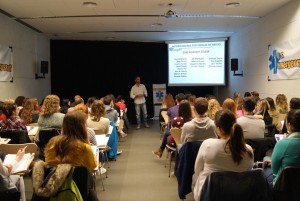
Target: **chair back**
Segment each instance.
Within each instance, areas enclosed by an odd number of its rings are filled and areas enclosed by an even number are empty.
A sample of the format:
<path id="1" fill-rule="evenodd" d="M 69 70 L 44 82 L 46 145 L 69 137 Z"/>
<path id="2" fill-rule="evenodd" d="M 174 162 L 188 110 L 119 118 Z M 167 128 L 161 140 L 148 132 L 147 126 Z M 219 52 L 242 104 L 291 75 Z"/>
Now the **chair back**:
<path id="1" fill-rule="evenodd" d="M 90 172 L 87 168 L 83 166 L 78 166 L 80 167 L 75 167 L 73 173 L 72 178 L 81 194 L 83 200 L 86 201 L 91 201 L 98 200 L 96 194 L 91 190 L 93 181 L 92 182 L 93 177 L 90 176 Z M 39 196 L 34 192 L 32 196 L 32 201 L 49 201 L 51 197 L 45 197 Z M 53 166 L 44 166 L 44 178 L 46 178 L 49 174 L 49 176 L 54 173 L 52 172 L 55 171 Z M 33 172 L 33 177 L 35 177 L 34 173 Z"/>
<path id="2" fill-rule="evenodd" d="M 262 138 L 250 139 L 245 139 L 246 143 L 252 147 L 254 152 L 254 161 L 263 161 L 263 159 L 266 155 L 267 151 L 272 150 L 274 147 L 276 143 L 276 141 L 275 137 L 266 137 Z"/>
<path id="3" fill-rule="evenodd" d="M 2 152 L 2 153 L 6 155 L 7 154 L 16 154 L 19 149 L 22 148 L 26 147 L 25 152 L 26 153 L 36 154 L 38 150 L 38 148 L 36 144 L 34 143 L 27 143 L 25 144 L 2 144 L 0 145 L 0 149 Z"/>
<path id="4" fill-rule="evenodd" d="M 171 128 L 170 130 L 171 136 L 172 136 L 174 140 L 177 145 L 182 144 L 181 140 L 181 136 L 182 130 L 181 128 Z"/>
<path id="5" fill-rule="evenodd" d="M 27 132 L 28 131 L 22 130 L 12 129 L 8 129 L 6 130 L 0 130 L 0 134 L 1 138 L 9 138 L 11 139 L 9 143 L 10 144 L 21 144 L 25 143 L 30 142 Z"/>
<path id="6" fill-rule="evenodd" d="M 161 114 L 166 124 L 168 123 L 169 119 L 168 114 L 167 116 L 167 111 L 161 111 Z"/>
<path id="7" fill-rule="evenodd" d="M 298 201 L 299 199 L 300 185 L 299 186 L 300 176 L 300 167 L 285 167 L 282 171 L 277 180 L 274 187 L 274 201 Z"/>
<path id="8" fill-rule="evenodd" d="M 60 130 L 52 128 L 47 128 L 49 129 L 42 129 L 39 131 L 38 138 L 36 142 L 37 146 L 38 146 L 40 151 L 39 156 L 40 159 L 42 160 L 46 159 L 44 157 L 44 149 L 45 147 L 52 137 L 54 137 L 60 134 Z"/>
<path id="9" fill-rule="evenodd" d="M 119 120 L 118 132 L 124 131 L 123 130 L 124 124 L 124 120 L 122 119 Z"/>
<path id="10" fill-rule="evenodd" d="M 271 201 L 271 195 L 268 183 L 265 177 L 262 169 L 255 169 L 250 171 L 240 172 L 233 172 L 229 171 L 215 172 L 211 173 L 206 179 L 201 191 L 200 198 L 201 201 L 216 201 L 220 200 L 225 201 L 239 200 L 248 201 Z"/>

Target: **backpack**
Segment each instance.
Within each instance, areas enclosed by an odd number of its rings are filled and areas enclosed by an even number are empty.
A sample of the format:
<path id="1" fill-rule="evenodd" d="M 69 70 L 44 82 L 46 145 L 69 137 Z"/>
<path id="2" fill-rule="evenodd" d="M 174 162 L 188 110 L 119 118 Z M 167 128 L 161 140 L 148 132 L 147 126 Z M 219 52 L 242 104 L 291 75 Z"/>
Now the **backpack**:
<path id="1" fill-rule="evenodd" d="M 75 166 L 74 168 L 73 166 L 68 176 L 63 184 L 59 189 L 55 196 L 50 197 L 50 201 L 83 201 L 83 199 L 79 190 L 76 184 L 73 179 L 73 174 Z"/>

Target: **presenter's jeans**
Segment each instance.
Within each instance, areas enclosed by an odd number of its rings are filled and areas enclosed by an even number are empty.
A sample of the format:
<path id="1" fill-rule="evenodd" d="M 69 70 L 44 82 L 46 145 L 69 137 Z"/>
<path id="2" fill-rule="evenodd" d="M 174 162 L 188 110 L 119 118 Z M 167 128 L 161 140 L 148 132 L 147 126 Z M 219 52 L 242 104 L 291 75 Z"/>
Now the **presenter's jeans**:
<path id="1" fill-rule="evenodd" d="M 143 113 L 143 120 L 144 122 L 142 123 L 146 124 L 147 122 L 147 112 L 146 103 L 141 103 L 143 104 L 135 104 L 135 109 L 136 113 L 137 123 L 139 125 L 141 125 L 141 110 Z"/>

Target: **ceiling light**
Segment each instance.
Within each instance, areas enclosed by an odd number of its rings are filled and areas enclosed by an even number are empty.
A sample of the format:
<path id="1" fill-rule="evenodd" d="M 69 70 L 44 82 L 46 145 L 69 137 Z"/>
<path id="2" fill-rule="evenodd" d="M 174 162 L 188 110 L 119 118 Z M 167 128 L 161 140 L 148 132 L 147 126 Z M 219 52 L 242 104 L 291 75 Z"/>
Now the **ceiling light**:
<path id="1" fill-rule="evenodd" d="M 97 6 L 97 3 L 93 2 L 83 2 L 82 5 L 90 8 L 93 8 Z"/>
<path id="2" fill-rule="evenodd" d="M 231 3 L 226 3 L 225 6 L 228 7 L 237 7 L 241 5 L 239 2 L 229 2 Z"/>

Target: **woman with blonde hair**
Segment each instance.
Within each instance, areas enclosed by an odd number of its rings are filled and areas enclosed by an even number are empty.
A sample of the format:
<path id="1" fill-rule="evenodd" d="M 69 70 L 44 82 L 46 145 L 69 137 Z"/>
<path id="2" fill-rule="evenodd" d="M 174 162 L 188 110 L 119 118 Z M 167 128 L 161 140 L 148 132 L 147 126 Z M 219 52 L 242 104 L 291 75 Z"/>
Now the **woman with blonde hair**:
<path id="1" fill-rule="evenodd" d="M 278 94 L 276 97 L 275 101 L 276 103 L 276 108 L 280 115 L 281 114 L 286 114 L 288 111 L 288 106 L 287 97 L 283 94 Z"/>
<path id="2" fill-rule="evenodd" d="M 62 163 L 71 164 L 74 166 L 85 166 L 90 170 L 94 170 L 97 165 L 94 154 L 89 143 L 89 140 L 86 127 L 86 114 L 80 111 L 73 111 L 66 114 L 63 120 L 62 132 L 61 135 L 56 136 L 51 139 L 46 146 L 45 151 L 45 162 L 51 166 L 55 166 Z"/>
<path id="3" fill-rule="evenodd" d="M 106 114 L 105 107 L 102 101 L 98 100 L 95 100 L 93 104 L 91 106 L 91 110 L 87 120 L 87 126 L 95 130 L 101 130 L 105 133 L 108 133 L 109 129 L 109 119 L 105 117 Z"/>
<path id="4" fill-rule="evenodd" d="M 220 110 L 220 105 L 218 101 L 219 100 L 214 99 L 210 99 L 208 102 L 208 106 L 207 115 L 210 119 L 214 120 L 216 112 Z"/>
<path id="5" fill-rule="evenodd" d="M 39 117 L 39 113 L 37 109 L 37 99 L 33 98 L 29 98 L 25 103 L 23 109 L 23 111 L 20 118 L 24 120 L 26 124 L 37 123 Z"/>
<path id="6" fill-rule="evenodd" d="M 225 99 L 222 105 L 223 110 L 224 109 L 227 109 L 231 111 L 235 116 L 236 118 L 237 116 L 237 108 L 236 104 L 234 100 L 230 98 L 226 98 L 228 99 Z"/>
<path id="7" fill-rule="evenodd" d="M 236 117 L 231 111 L 227 110 L 221 110 L 216 113 L 215 118 L 215 124 L 219 139 L 209 138 L 211 139 L 204 140 L 200 148 L 195 162 L 193 179 L 192 186 L 193 191 L 195 200 L 200 200 L 200 194 L 201 190 L 206 178 L 210 173 L 218 171 L 228 171 L 241 172 L 251 170 L 253 166 L 253 151 L 251 147 L 245 143 L 243 131 L 242 127 L 236 123 Z"/>
<path id="8" fill-rule="evenodd" d="M 50 128 L 58 128 L 60 129 L 62 127 L 63 119 L 65 115 L 59 112 L 60 108 L 60 98 L 56 95 L 49 95 L 44 99 L 41 111 L 39 116 L 38 123 L 39 127 Z"/>

